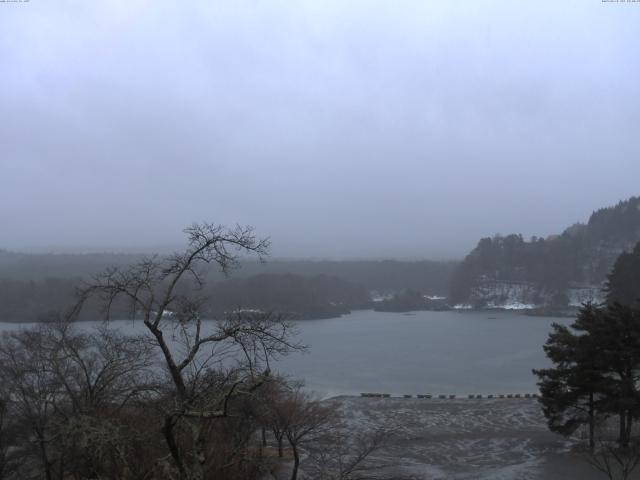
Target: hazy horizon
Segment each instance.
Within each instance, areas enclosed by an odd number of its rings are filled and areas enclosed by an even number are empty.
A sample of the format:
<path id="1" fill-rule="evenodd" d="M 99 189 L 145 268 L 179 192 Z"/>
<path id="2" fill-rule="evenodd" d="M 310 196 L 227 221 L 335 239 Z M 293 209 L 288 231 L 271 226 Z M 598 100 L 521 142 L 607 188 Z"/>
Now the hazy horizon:
<path id="1" fill-rule="evenodd" d="M 273 258 L 396 258 L 461 259 L 481 237 L 512 233 L 542 236 L 558 233 L 571 224 L 586 221 L 592 211 L 638 194 L 640 171 L 638 129 L 640 122 L 639 4 L 573 0 L 529 2 L 305 1 L 181 3 L 177 2 L 45 2 L 33 0 L 25 3 L 0 3 L 0 64 L 3 74 L 0 104 L 5 121 L 0 132 L 0 248 L 18 251 L 141 250 L 182 245 L 182 229 L 195 221 L 252 224 L 259 235 L 271 237 Z"/>
<path id="2" fill-rule="evenodd" d="M 0 245 L 0 250 L 5 250 L 16 253 L 37 254 L 117 254 L 134 254 L 164 254 L 181 250 L 186 243 L 181 243 L 131 246 L 121 245 L 73 245 L 57 246 L 53 245 L 36 247 L 24 249 L 15 249 L 5 248 Z M 458 261 L 463 259 L 482 237 L 478 237 L 468 249 L 457 256 L 399 255 L 353 255 L 349 256 L 331 255 L 281 255 L 270 254 L 267 259 L 271 261 L 355 261 L 364 260 L 379 261 L 384 260 L 417 261 L 431 260 L 438 261 Z M 588 216 L 584 219 L 569 223 L 561 230 L 556 232 L 533 235 L 544 238 L 561 233 L 566 228 L 578 223 L 586 224 Z M 496 235 L 523 234 L 519 232 L 495 232 L 491 234 L 483 235 L 483 237 L 492 237 Z M 592 210 L 614 206 L 613 204 L 599 207 Z M 530 236 L 524 239 L 529 240 Z M 252 256 L 246 259 L 251 260 Z"/>

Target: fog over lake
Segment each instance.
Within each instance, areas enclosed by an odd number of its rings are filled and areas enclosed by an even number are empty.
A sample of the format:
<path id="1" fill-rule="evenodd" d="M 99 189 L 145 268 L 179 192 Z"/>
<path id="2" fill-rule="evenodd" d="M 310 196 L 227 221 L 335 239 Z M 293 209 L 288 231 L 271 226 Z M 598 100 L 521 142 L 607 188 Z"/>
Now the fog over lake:
<path id="1" fill-rule="evenodd" d="M 424 311 L 407 314 L 362 310 L 334 319 L 302 321 L 297 323 L 298 339 L 310 348 L 307 353 L 297 353 L 281 359 L 272 368 L 297 380 L 304 378 L 307 388 L 323 396 L 369 392 L 381 392 L 395 394 L 468 394 L 531 393 L 537 391 L 536 380 L 530 369 L 544 367 L 549 364 L 542 349 L 553 322 L 570 323 L 572 319 L 527 316 L 517 312 L 499 311 L 459 311 L 440 312 Z M 111 323 L 125 329 L 147 334 L 141 322 L 122 321 Z M 0 323 L 0 329 L 24 328 L 25 324 Z M 90 328 L 99 322 L 82 322 L 80 328 Z"/>

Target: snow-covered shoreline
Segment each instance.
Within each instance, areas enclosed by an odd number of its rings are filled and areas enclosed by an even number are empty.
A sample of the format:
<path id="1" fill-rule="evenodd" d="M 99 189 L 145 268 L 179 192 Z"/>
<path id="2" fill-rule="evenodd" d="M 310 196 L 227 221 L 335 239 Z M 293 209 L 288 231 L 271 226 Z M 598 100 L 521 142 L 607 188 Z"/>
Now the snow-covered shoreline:
<path id="1" fill-rule="evenodd" d="M 327 400 L 343 413 L 350 431 L 356 432 L 383 427 L 390 428 L 393 432 L 386 447 L 377 454 L 376 461 L 389 466 L 379 472 L 379 478 L 410 479 L 552 479 L 580 478 L 587 480 L 600 478 L 577 452 L 579 439 L 566 439 L 548 431 L 538 402 L 534 399 L 473 399 L 370 398 L 342 396 Z"/>

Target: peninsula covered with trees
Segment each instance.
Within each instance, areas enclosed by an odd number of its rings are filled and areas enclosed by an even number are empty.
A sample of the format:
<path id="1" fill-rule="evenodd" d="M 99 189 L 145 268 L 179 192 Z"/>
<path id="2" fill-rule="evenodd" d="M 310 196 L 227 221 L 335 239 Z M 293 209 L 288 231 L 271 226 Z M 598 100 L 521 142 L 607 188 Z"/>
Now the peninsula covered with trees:
<path id="1" fill-rule="evenodd" d="M 596 301 L 601 299 L 601 292 L 610 270 L 621 253 L 631 251 L 640 239 L 640 197 L 632 197 L 613 206 L 594 211 L 586 223 L 578 223 L 569 227 L 559 235 L 536 237 L 526 240 L 521 235 L 515 234 L 482 238 L 456 269 L 451 282 L 450 300 L 452 304 L 463 303 L 478 307 L 499 307 L 509 303 L 531 306 L 543 306 L 564 307 L 571 305 L 577 306 L 586 301 Z"/>

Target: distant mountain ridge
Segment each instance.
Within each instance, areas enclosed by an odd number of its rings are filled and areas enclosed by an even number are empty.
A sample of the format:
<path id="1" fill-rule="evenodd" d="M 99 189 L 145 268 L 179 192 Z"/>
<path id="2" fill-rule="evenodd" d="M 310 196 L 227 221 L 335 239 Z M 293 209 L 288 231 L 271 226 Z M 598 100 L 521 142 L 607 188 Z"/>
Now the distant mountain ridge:
<path id="1" fill-rule="evenodd" d="M 524 308 L 538 306 L 562 306 L 575 305 L 587 300 L 601 300 L 604 296 L 601 290 L 608 274 L 616 259 L 622 252 L 631 250 L 640 239 L 640 197 L 632 197 L 613 206 L 600 209 L 592 213 L 587 223 L 577 223 L 564 230 L 563 234 L 541 238 L 533 237 L 528 241 L 518 234 L 482 238 L 477 245 L 456 268 L 451 283 L 450 302 L 460 304 L 465 304 L 477 307 L 500 307 L 519 306 Z"/>

